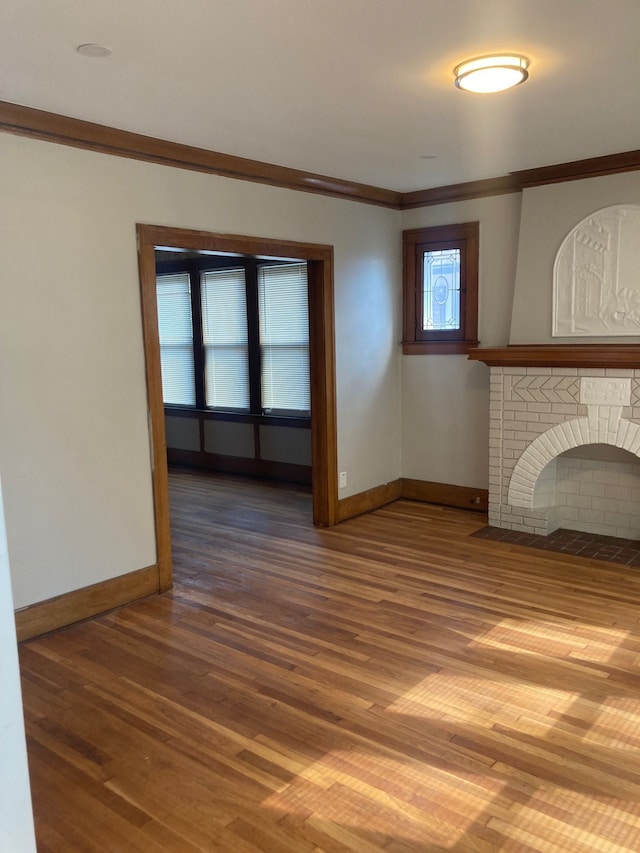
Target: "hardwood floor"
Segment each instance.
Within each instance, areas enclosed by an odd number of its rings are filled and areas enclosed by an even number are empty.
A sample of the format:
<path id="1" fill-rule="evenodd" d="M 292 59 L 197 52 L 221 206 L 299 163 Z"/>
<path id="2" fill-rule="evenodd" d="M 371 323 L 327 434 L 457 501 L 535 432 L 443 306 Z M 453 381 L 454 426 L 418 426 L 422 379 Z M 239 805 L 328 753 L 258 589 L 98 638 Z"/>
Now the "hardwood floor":
<path id="1" fill-rule="evenodd" d="M 288 853 L 513 851 L 519 853 L 640 851 L 640 575 L 638 570 L 468 537 L 485 523 L 483 515 L 402 501 L 329 530 L 312 528 L 310 494 L 199 474 L 173 472 L 171 486 L 176 585 L 173 591 L 21 646 L 23 688 L 39 853 L 89 851 Z"/>

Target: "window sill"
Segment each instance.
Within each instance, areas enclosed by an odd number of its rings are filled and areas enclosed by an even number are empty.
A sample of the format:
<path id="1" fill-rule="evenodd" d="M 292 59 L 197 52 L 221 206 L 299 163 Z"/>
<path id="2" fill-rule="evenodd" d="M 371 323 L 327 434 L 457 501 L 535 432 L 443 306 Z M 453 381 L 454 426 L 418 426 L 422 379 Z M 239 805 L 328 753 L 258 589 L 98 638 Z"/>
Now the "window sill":
<path id="1" fill-rule="evenodd" d="M 478 347 L 479 342 L 474 340 L 467 340 L 463 341 L 403 341 L 403 355 L 413 355 L 436 354 L 442 355 L 457 354 L 468 354 L 471 349 Z"/>
<path id="2" fill-rule="evenodd" d="M 200 409 L 193 407 L 185 407 L 165 405 L 164 410 L 167 416 L 206 420 L 214 420 L 231 422 L 261 424 L 276 426 L 289 426 L 299 428 L 310 428 L 310 416 L 291 416 L 256 414 L 241 412 L 227 412 L 208 409 Z"/>

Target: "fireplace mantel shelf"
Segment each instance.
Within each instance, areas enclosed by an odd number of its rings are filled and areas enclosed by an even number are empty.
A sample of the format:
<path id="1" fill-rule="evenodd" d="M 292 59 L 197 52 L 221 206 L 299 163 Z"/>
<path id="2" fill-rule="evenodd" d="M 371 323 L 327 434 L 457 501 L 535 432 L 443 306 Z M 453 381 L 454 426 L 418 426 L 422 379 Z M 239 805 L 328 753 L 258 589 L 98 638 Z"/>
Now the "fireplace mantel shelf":
<path id="1" fill-rule="evenodd" d="M 482 361 L 489 366 L 553 367 L 628 368 L 640 368 L 640 344 L 602 344 L 576 345 L 572 344 L 528 345 L 511 345 L 503 347 L 487 347 L 470 349 L 468 355 L 468 359 Z"/>

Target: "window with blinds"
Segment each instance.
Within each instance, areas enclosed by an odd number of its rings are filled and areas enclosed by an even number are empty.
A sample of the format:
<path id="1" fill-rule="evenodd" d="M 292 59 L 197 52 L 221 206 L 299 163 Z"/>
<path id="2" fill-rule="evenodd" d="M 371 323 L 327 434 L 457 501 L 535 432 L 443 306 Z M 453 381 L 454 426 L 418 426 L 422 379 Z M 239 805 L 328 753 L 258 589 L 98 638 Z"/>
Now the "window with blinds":
<path id="1" fill-rule="evenodd" d="M 309 345 L 307 270 L 306 263 L 261 266 L 258 271 L 258 283 L 261 373 L 261 395 L 263 411 L 268 414 L 301 414 L 310 412 Z"/>
<path id="2" fill-rule="evenodd" d="M 188 272 L 174 275 L 161 275 L 157 277 L 157 305 L 162 377 L 163 397 L 165 404 L 176 405 L 194 406 L 196 401 L 195 392 L 195 374 L 193 340 L 193 329 L 190 284 L 190 278 Z"/>
<path id="3" fill-rule="evenodd" d="M 229 269 L 203 272 L 201 278 L 202 328 L 205 359 L 205 403 L 207 407 L 250 411 L 250 403 L 246 285 L 244 269 Z"/>
<path id="4" fill-rule="evenodd" d="M 309 336 L 307 262 L 263 263 L 247 260 L 231 268 L 207 269 L 201 261 L 187 260 L 185 272 L 157 275 L 157 295 L 164 405 L 178 405 L 260 415 L 306 417 L 310 414 Z"/>

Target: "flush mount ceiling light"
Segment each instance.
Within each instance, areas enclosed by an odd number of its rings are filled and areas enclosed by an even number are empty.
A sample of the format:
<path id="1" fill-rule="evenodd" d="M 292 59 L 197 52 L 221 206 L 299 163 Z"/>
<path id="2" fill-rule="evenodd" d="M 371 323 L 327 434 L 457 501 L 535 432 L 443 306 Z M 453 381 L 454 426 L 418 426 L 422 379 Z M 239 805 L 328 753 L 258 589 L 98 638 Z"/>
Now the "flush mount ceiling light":
<path id="1" fill-rule="evenodd" d="M 491 93 L 505 90 L 525 81 L 528 76 L 529 61 L 526 57 L 518 55 L 491 55 L 468 60 L 458 65 L 454 70 L 455 84 L 458 88 L 477 93 Z"/>
<path id="2" fill-rule="evenodd" d="M 105 46 L 93 43 L 80 44 L 76 49 L 76 51 L 83 56 L 94 58 L 102 58 L 110 56 L 113 50 Z"/>

